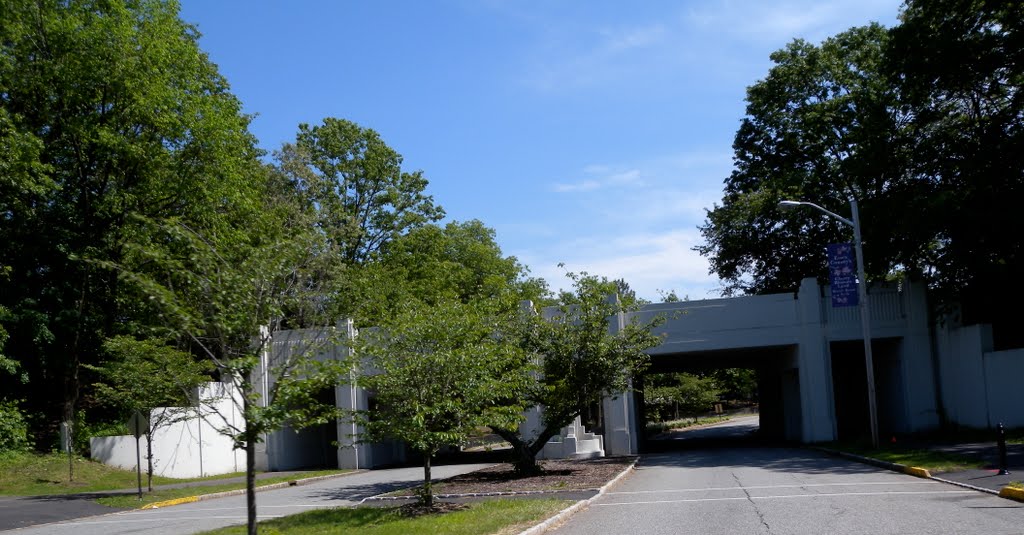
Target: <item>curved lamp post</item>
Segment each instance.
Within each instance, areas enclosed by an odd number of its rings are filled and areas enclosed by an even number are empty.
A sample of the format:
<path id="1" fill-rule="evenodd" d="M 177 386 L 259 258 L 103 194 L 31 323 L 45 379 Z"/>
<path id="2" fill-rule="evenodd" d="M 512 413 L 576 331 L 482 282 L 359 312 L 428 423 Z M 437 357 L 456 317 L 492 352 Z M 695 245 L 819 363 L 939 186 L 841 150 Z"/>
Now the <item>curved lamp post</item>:
<path id="1" fill-rule="evenodd" d="M 877 448 L 879 444 L 875 386 L 870 328 L 870 318 L 862 249 L 862 240 L 858 206 L 856 198 L 851 198 L 850 203 L 852 215 L 852 220 L 848 219 L 811 202 L 786 200 L 780 201 L 778 207 L 783 210 L 789 210 L 802 206 L 808 206 L 818 210 L 833 218 L 853 227 L 855 251 L 858 273 L 858 293 L 864 344 L 865 364 L 866 369 L 870 423 L 870 428 L 873 448 Z"/>

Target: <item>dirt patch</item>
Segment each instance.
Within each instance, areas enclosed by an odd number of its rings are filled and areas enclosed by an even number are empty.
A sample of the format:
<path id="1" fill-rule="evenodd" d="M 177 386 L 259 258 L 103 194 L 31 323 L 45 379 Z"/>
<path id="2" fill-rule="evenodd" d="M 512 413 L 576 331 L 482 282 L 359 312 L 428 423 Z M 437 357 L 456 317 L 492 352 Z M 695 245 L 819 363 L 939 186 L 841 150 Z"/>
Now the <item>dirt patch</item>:
<path id="1" fill-rule="evenodd" d="M 610 457 L 590 460 L 548 460 L 539 462 L 543 468 L 543 474 L 521 477 L 515 474 L 512 464 L 504 463 L 473 472 L 461 475 L 436 483 L 433 487 L 434 494 L 474 494 L 520 492 L 557 491 L 594 489 L 602 487 L 634 462 L 635 457 Z M 414 495 L 414 488 L 395 495 Z"/>

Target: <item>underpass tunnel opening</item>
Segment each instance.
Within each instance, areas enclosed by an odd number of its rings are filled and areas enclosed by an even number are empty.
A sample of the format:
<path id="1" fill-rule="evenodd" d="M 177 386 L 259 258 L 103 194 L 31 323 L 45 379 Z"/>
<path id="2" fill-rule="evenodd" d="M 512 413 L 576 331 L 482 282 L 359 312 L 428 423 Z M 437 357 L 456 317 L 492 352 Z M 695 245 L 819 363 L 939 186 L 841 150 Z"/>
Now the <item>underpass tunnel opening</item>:
<path id="1" fill-rule="evenodd" d="M 641 452 L 690 446 L 687 442 L 712 442 L 722 446 L 734 445 L 747 440 L 763 438 L 775 439 L 784 437 L 783 387 L 773 385 L 782 381 L 782 371 L 792 359 L 792 349 L 785 347 L 764 347 L 760 348 L 652 355 L 650 368 L 634 384 L 636 392 Z M 734 430 L 729 425 L 708 429 L 677 431 L 697 418 L 708 418 L 717 416 L 732 416 L 738 425 Z M 799 406 L 794 409 L 799 415 Z"/>
<path id="2" fill-rule="evenodd" d="M 871 435 L 866 366 L 863 340 L 831 341 L 830 347 L 837 439 L 843 441 L 869 440 Z M 881 441 L 890 440 L 893 435 L 906 431 L 908 424 L 904 409 L 906 402 L 904 398 L 905 382 L 902 367 L 902 339 L 897 338 L 873 339 L 872 348 L 879 436 Z"/>
<path id="3" fill-rule="evenodd" d="M 338 429 L 335 421 L 298 428 L 287 424 L 277 433 L 273 435 L 268 448 L 272 470 L 327 469 L 338 468 L 337 446 L 338 442 Z M 317 391 L 313 397 L 318 404 L 329 406 L 337 406 L 336 393 L 334 387 L 326 387 Z"/>

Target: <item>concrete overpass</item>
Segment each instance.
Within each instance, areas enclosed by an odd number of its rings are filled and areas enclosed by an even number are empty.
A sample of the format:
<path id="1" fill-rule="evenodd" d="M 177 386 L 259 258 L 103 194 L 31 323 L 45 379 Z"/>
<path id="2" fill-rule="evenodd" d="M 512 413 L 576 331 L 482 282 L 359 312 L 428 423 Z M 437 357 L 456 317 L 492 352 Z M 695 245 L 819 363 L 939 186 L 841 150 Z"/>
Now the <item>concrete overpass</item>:
<path id="1" fill-rule="evenodd" d="M 653 304 L 619 318 L 620 326 L 634 319 L 644 321 L 661 314 L 667 319 L 657 332 L 664 337 L 662 344 L 651 350 L 652 373 L 738 367 L 755 369 L 758 373 L 762 432 L 771 436 L 805 442 L 818 442 L 856 436 L 867 429 L 867 394 L 859 308 L 832 308 L 828 286 L 820 287 L 814 279 L 804 279 L 797 293 Z M 935 370 L 931 347 L 924 287 L 904 282 L 900 285 L 872 286 L 870 295 L 874 360 L 881 433 L 904 433 L 936 428 L 939 424 Z M 635 452 L 640 428 L 638 398 L 632 393 L 604 401 L 606 451 L 610 454 Z"/>

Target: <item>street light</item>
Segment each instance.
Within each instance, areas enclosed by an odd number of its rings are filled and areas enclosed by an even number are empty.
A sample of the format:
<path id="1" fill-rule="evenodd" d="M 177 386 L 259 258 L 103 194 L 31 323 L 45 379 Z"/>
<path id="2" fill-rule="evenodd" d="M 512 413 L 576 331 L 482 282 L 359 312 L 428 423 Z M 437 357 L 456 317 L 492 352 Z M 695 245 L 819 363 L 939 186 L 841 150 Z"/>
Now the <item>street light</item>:
<path id="1" fill-rule="evenodd" d="M 851 198 L 850 203 L 852 215 L 852 220 L 843 217 L 820 206 L 811 202 L 784 200 L 779 202 L 779 208 L 783 210 L 789 210 L 802 206 L 812 207 L 841 222 L 852 227 L 854 232 L 854 242 L 858 273 L 858 286 L 859 302 L 864 343 L 865 364 L 866 368 L 870 424 L 870 428 L 873 448 L 877 448 L 879 444 L 875 386 L 870 328 L 870 320 L 862 246 L 862 239 L 858 207 L 856 198 Z"/>

